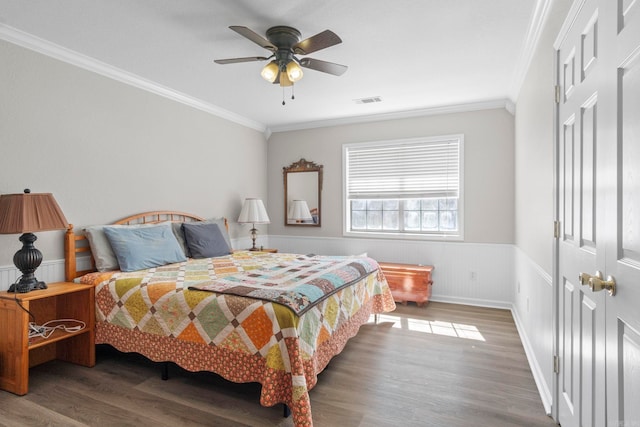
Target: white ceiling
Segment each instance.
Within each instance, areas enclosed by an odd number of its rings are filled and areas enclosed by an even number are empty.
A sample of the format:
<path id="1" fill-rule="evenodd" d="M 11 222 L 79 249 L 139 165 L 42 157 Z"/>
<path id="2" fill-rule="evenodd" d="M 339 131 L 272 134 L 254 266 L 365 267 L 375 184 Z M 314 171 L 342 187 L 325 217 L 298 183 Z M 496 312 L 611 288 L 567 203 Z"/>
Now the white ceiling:
<path id="1" fill-rule="evenodd" d="M 204 0 L 0 0 L 0 37 L 200 107 L 257 129 L 273 131 L 314 126 L 320 122 L 357 121 L 373 116 L 409 115 L 429 109 L 465 105 L 505 104 L 515 101 L 548 0 L 284 0 L 268 2 L 255 0 L 214 1 Z M 295 85 L 295 100 L 291 100 L 290 87 L 285 90 L 286 106 L 282 105 L 283 89 L 260 78 L 263 61 L 218 66 L 213 59 L 250 56 L 269 56 L 269 52 L 229 29 L 230 25 L 246 26 L 262 36 L 273 25 L 289 25 L 301 31 L 303 40 L 328 28 L 339 35 L 344 43 L 307 55 L 312 58 L 349 65 L 348 71 L 340 77 L 305 69 L 304 78 Z M 380 96 L 383 102 L 357 105 L 355 99 Z"/>

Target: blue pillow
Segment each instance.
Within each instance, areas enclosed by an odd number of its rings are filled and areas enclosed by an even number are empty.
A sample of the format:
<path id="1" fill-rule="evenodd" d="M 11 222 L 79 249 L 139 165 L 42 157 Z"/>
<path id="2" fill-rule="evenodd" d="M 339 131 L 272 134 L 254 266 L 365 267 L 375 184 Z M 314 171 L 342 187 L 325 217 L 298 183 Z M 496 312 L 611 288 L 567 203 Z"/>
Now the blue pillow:
<path id="1" fill-rule="evenodd" d="M 155 226 L 159 224 L 133 224 L 131 225 L 97 225 L 86 227 L 84 231 L 90 246 L 91 252 L 95 262 L 96 269 L 101 272 L 108 271 L 118 270 L 119 267 L 117 258 L 111 247 L 110 243 L 104 232 L 104 227 L 125 228 L 139 228 Z"/>
<path id="2" fill-rule="evenodd" d="M 115 254 L 121 271 L 126 272 L 140 270 L 180 262 L 186 261 L 186 257 L 172 231 L 169 223 L 141 228 L 128 228 L 105 226 L 104 231 Z"/>
<path id="3" fill-rule="evenodd" d="M 230 248 L 218 224 L 212 223 L 183 223 L 182 226 L 187 246 L 191 257 L 194 258 L 206 258 L 227 255 L 230 253 Z"/>

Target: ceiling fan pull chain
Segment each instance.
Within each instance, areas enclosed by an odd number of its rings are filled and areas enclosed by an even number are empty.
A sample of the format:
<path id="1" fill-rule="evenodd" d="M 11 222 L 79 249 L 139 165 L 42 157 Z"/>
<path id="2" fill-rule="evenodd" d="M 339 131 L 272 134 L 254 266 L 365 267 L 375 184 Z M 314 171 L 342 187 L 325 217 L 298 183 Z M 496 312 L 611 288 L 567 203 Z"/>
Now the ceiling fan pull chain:
<path id="1" fill-rule="evenodd" d="M 285 102 L 285 89 L 286 88 L 282 87 L 282 88 L 283 93 L 282 91 L 283 98 L 282 103 L 283 107 L 286 103 Z"/>
<path id="2" fill-rule="evenodd" d="M 292 94 L 291 99 L 294 100 L 295 100 L 295 96 L 294 91 L 295 84 L 292 84 Z"/>

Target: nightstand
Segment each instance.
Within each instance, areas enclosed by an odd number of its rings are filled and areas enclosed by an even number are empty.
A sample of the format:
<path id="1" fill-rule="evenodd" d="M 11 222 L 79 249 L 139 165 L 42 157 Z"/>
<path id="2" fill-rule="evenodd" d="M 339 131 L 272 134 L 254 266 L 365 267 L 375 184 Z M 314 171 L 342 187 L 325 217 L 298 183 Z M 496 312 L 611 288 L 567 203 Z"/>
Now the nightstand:
<path id="1" fill-rule="evenodd" d="M 277 253 L 278 251 L 278 249 L 270 248 L 259 248 L 256 250 L 248 249 L 244 249 L 247 251 L 254 252 L 260 252 Z"/>
<path id="2" fill-rule="evenodd" d="M 0 323 L 3 327 L 3 331 L 0 335 L 0 389 L 24 396 L 28 391 L 29 368 L 55 359 L 89 367 L 95 366 L 95 299 L 93 286 L 66 282 L 48 284 L 48 288 L 24 293 L 16 293 L 0 292 Z M 72 319 L 84 322 L 86 326 L 82 330 L 70 332 L 58 329 L 47 338 L 37 337 L 29 338 L 29 322 L 33 320 L 26 311 L 22 309 L 18 303 L 33 314 L 37 325 L 42 325 L 48 321 L 63 319 Z"/>

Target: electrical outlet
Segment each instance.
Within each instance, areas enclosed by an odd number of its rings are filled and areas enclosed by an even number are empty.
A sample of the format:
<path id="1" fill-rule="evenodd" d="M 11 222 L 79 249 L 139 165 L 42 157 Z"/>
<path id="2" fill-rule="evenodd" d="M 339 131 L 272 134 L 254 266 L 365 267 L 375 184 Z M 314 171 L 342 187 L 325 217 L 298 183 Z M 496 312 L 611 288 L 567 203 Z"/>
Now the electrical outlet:
<path id="1" fill-rule="evenodd" d="M 477 273 L 475 271 L 471 271 L 470 273 L 470 277 L 471 281 L 476 281 L 477 279 Z"/>

